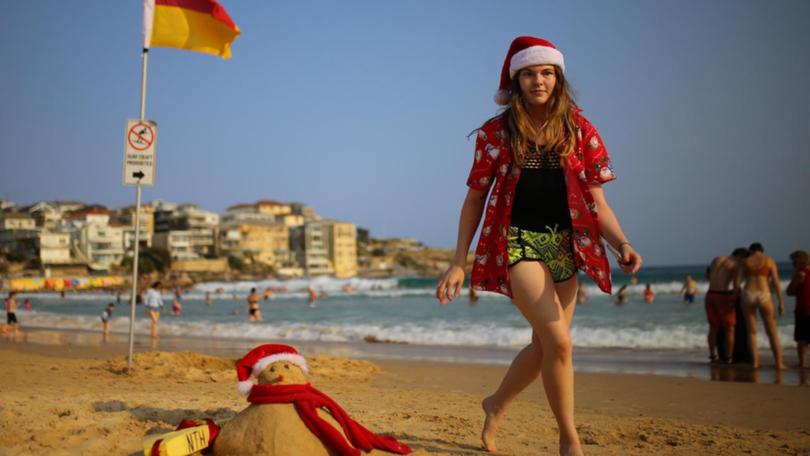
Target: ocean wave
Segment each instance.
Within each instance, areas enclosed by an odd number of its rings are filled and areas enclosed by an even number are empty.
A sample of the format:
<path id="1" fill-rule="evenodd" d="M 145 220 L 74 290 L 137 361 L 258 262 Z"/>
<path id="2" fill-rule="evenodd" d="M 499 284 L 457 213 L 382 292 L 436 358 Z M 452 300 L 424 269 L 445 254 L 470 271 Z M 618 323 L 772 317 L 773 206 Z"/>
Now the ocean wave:
<path id="1" fill-rule="evenodd" d="M 334 342 L 354 342 L 359 343 L 373 341 L 433 346 L 456 346 L 517 348 L 527 344 L 531 338 L 531 328 L 489 324 L 473 324 L 448 321 L 433 321 L 422 324 L 404 323 L 383 325 L 367 324 L 336 324 L 285 322 L 267 323 L 232 322 L 216 323 L 197 320 L 177 320 L 167 317 L 160 321 L 160 334 L 176 336 L 197 336 L 206 335 L 217 338 Z M 704 324 L 659 326 L 648 329 L 607 327 L 574 326 L 571 331 L 573 342 L 576 347 L 647 349 L 703 349 L 706 343 L 706 329 Z M 28 312 L 23 321 L 23 325 L 44 328 L 86 330 L 100 330 L 101 325 L 99 317 L 83 315 L 63 315 L 44 312 Z M 129 331 L 129 316 L 116 316 L 111 321 L 112 332 L 125 333 Z M 779 334 L 784 347 L 792 347 L 792 325 L 779 326 Z M 149 335 L 150 321 L 139 313 L 135 325 L 136 334 Z M 758 333 L 759 347 L 767 347 L 768 341 L 764 334 Z"/>
<path id="2" fill-rule="evenodd" d="M 260 291 L 270 288 L 285 288 L 290 291 L 306 291 L 310 286 L 318 291 L 335 292 L 343 291 L 344 287 L 349 286 L 358 291 L 385 290 L 396 289 L 398 285 L 398 278 L 392 278 L 376 279 L 356 278 L 339 279 L 329 276 L 320 276 L 315 278 L 282 280 L 270 279 L 254 281 L 218 282 L 207 282 L 198 284 L 192 289 L 203 293 L 208 292 L 213 293 L 220 289 L 223 293 L 240 293 L 249 292 L 252 287 Z"/>
<path id="3" fill-rule="evenodd" d="M 404 279 L 398 278 L 370 279 L 360 278 L 338 279 L 328 276 L 322 276 L 310 279 L 302 279 L 223 282 L 209 282 L 197 284 L 182 295 L 182 299 L 205 300 L 207 293 L 211 293 L 213 300 L 231 300 L 235 295 L 237 299 L 244 299 L 253 287 L 262 293 L 265 289 L 286 290 L 274 292 L 270 299 L 308 299 L 308 287 L 312 287 L 318 292 L 326 293 L 329 297 L 374 298 L 428 297 L 434 295 L 436 281 L 432 279 Z M 66 301 L 116 301 L 116 293 L 106 292 L 68 292 L 63 299 L 56 292 L 23 292 L 19 297 L 49 300 L 62 299 Z M 683 288 L 683 281 L 652 281 L 650 286 L 659 295 L 679 295 Z M 588 280 L 583 288 L 588 296 L 604 296 L 603 292 Z M 635 285 L 628 285 L 627 289 L 630 295 L 642 296 L 647 284 L 643 282 Z M 486 300 L 502 300 L 507 298 L 497 293 L 480 292 L 480 298 Z M 697 281 L 699 295 L 704 295 L 708 289 L 708 282 Z M 625 277 L 619 276 L 613 278 L 620 281 L 612 286 L 615 294 Z M 129 289 L 125 289 L 121 299 L 125 303 L 129 302 Z M 167 289 L 164 293 L 164 299 L 171 299 L 173 293 Z M 784 291 L 789 281 L 783 280 L 780 285 Z M 468 296 L 469 288 L 464 288 L 461 295 Z M 402 286 L 405 280 L 409 286 Z M 413 286 L 415 282 L 421 286 Z"/>

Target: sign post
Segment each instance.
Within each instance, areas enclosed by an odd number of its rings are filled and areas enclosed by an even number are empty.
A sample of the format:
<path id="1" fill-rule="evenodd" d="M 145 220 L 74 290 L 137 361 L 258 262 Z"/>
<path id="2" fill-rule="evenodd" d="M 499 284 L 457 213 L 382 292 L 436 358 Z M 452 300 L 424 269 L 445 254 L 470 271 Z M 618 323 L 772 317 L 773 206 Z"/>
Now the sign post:
<path id="1" fill-rule="evenodd" d="M 154 180 L 156 159 L 157 123 L 145 120 L 145 110 L 147 79 L 148 49 L 144 47 L 142 55 L 142 79 L 140 109 L 140 118 L 136 120 L 128 120 L 126 126 L 123 174 L 123 185 L 136 185 L 136 194 L 135 233 L 132 276 L 132 283 L 130 299 L 131 308 L 129 330 L 129 344 L 127 366 L 127 373 L 131 372 L 134 346 L 134 330 L 136 299 L 138 292 L 138 270 L 140 235 L 140 217 L 141 191 L 142 185 L 153 186 Z"/>

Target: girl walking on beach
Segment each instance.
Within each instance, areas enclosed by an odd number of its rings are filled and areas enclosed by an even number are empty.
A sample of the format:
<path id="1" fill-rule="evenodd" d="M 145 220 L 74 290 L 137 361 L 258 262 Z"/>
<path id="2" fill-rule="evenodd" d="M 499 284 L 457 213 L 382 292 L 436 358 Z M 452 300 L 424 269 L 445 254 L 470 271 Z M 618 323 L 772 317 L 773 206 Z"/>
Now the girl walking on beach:
<path id="1" fill-rule="evenodd" d="M 510 402 L 541 374 L 546 395 L 560 430 L 559 450 L 561 455 L 580 455 L 582 451 L 574 421 L 574 403 L 572 345 L 569 329 L 576 302 L 578 269 L 589 275 L 605 293 L 611 290 L 609 267 L 601 236 L 619 252 L 621 268 L 632 275 L 641 267 L 642 259 L 625 236 L 603 193 L 602 184 L 614 179 L 607 152 L 597 131 L 580 112 L 573 99 L 564 75 L 563 55 L 549 41 L 524 35 L 513 40 L 503 65 L 500 86 L 495 101 L 506 109 L 478 128 L 474 161 L 467 183 L 469 188 L 462 207 L 455 256 L 452 264 L 438 282 L 436 295 L 442 305 L 459 296 L 464 279 L 467 253 L 485 207 L 486 214 L 472 267 L 471 287 L 508 295 L 533 329 L 532 341 L 515 358 L 496 392 L 482 401 L 485 417 L 482 440 L 486 450 L 496 451 L 495 438 L 498 424 Z"/>

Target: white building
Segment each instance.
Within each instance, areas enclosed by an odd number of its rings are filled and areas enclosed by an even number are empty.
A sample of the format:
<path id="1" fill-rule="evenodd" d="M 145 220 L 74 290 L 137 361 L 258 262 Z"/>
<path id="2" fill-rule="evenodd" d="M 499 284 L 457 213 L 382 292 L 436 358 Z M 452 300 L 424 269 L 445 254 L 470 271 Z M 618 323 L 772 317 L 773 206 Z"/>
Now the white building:
<path id="1" fill-rule="evenodd" d="M 39 256 L 42 266 L 54 264 L 64 264 L 72 262 L 70 251 L 70 235 L 67 233 L 51 232 L 42 232 L 38 233 L 37 243 L 39 250 Z"/>
<path id="2" fill-rule="evenodd" d="M 79 232 L 79 247 L 90 262 L 90 267 L 94 269 L 109 270 L 112 266 L 120 264 L 124 256 L 123 228 L 119 227 L 114 227 L 107 224 L 92 222 L 84 225 Z"/>
<path id="3" fill-rule="evenodd" d="M 177 205 L 173 210 L 169 210 L 168 204 L 163 203 L 154 211 L 154 233 L 152 242 L 153 246 L 163 248 L 169 251 L 172 257 L 181 258 L 191 259 L 211 256 L 216 254 L 216 241 L 220 219 L 218 214 L 202 210 L 193 204 L 187 204 Z M 187 237 L 191 252 L 187 252 L 184 243 Z M 158 242 L 158 235 L 162 233 L 170 233 L 162 236 Z"/>
<path id="4" fill-rule="evenodd" d="M 4 213 L 0 215 L 0 231 L 34 230 L 37 228 L 35 219 L 23 213 Z"/>
<path id="5" fill-rule="evenodd" d="M 102 209 L 93 208 L 73 212 L 64 217 L 59 231 L 70 232 L 73 241 L 81 256 L 87 260 L 91 269 L 102 270 L 107 270 L 120 263 L 124 256 L 124 228 L 117 226 L 111 226 L 109 222 L 113 213 Z"/>
<path id="6" fill-rule="evenodd" d="M 194 249 L 193 245 L 194 233 L 190 230 L 174 230 L 155 233 L 152 238 L 152 242 L 154 247 L 166 250 L 172 259 L 183 260 L 190 260 L 197 259 L 201 257 Z"/>

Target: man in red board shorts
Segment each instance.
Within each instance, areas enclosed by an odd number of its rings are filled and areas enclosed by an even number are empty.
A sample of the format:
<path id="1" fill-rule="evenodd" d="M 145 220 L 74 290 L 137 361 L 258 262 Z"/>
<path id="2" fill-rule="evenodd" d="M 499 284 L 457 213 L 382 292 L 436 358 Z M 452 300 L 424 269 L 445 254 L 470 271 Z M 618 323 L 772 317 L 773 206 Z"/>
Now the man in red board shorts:
<path id="1" fill-rule="evenodd" d="M 709 282 L 709 289 L 705 296 L 705 307 L 709 325 L 708 342 L 711 362 L 719 362 L 721 358 L 718 352 L 718 336 L 719 328 L 725 328 L 725 352 L 721 360 L 727 363 L 731 362 L 734 345 L 734 332 L 736 324 L 735 305 L 735 300 L 740 288 L 739 269 L 741 260 L 747 256 L 747 249 L 739 248 L 734 250 L 731 256 L 720 256 L 713 259 L 707 271 L 707 278 Z M 729 287 L 733 282 L 733 288 Z"/>

